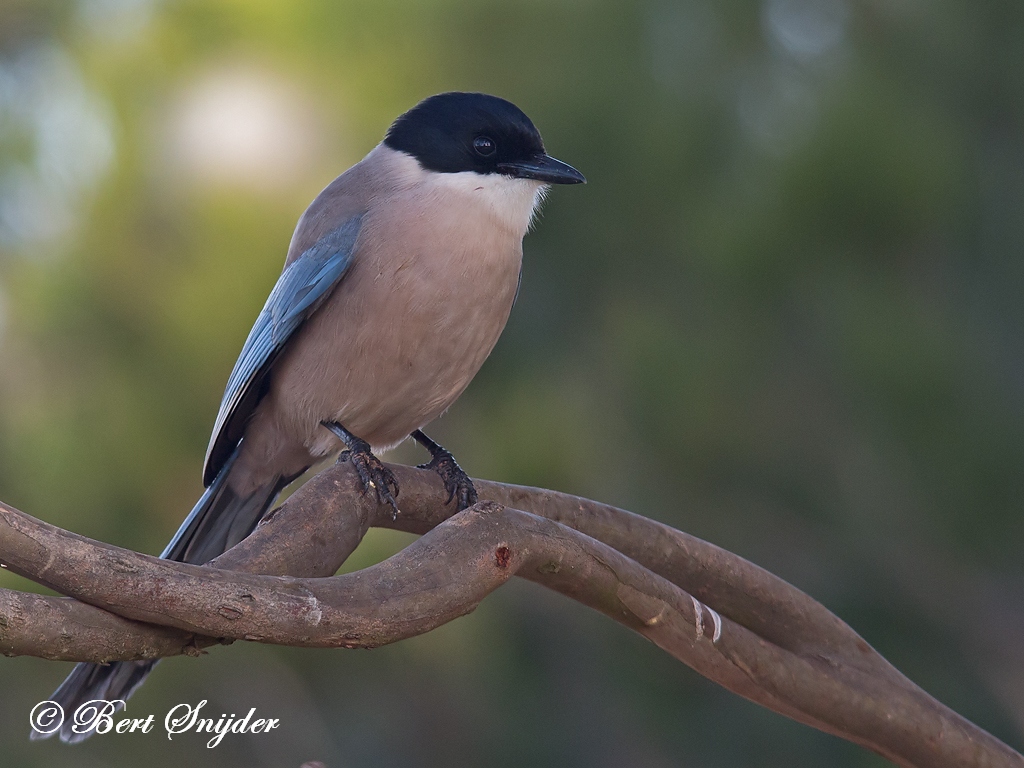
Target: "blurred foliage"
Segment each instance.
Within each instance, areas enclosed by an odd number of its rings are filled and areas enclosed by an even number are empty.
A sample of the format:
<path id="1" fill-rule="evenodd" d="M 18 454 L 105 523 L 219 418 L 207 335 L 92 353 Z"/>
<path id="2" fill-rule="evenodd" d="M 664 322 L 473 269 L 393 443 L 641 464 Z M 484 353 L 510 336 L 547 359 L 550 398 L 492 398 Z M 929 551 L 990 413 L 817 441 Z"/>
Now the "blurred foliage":
<path id="1" fill-rule="evenodd" d="M 228 370 L 280 267 L 294 221 L 320 188 L 372 147 L 395 116 L 429 93 L 455 89 L 495 92 L 520 104 L 542 129 L 549 149 L 587 174 L 587 187 L 553 190 L 537 231 L 528 237 L 521 297 L 500 345 L 464 398 L 431 430 L 474 475 L 557 488 L 616 503 L 705 537 L 780 574 L 826 603 L 928 691 L 1018 748 L 1024 743 L 1024 509 L 1024 5 L 1016 0 L 723 0 L 503 2 L 381 0 L 3 0 L 0 12 L 0 498 L 54 524 L 141 551 L 159 551 L 199 493 L 204 448 Z M 313 758 L 337 766 L 879 766 L 885 761 L 731 697 L 607 620 L 528 585 L 511 584 L 469 616 L 428 636 L 366 654 L 236 645 L 201 658 L 165 661 L 128 707 L 137 717 L 208 698 L 216 712 L 258 711 L 284 721 L 273 735 L 229 738 L 212 751 L 196 736 L 102 736 L 76 748 L 27 741 L 27 715 L 71 667 L 26 658 L 4 662 L 0 720 L 5 765 L 295 766 Z M 403 537 L 372 534 L 354 560 L 364 565 L 402 546 Z"/>

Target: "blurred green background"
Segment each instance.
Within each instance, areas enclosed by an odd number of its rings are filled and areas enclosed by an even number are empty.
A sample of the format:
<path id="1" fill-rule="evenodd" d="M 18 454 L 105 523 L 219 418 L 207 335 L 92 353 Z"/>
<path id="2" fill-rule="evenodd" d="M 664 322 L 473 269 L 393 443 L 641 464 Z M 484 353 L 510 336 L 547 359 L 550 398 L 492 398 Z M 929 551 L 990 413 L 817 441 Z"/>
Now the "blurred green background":
<path id="1" fill-rule="evenodd" d="M 527 238 L 522 293 L 503 339 L 468 393 L 430 430 L 476 476 L 561 489 L 618 504 L 708 539 L 769 568 L 824 602 L 926 690 L 1020 750 L 1024 740 L 1024 5 L 1018 0 L 562 0 L 309 0 L 0 0 L 0 499 L 60 526 L 133 549 L 158 553 L 200 492 L 201 461 L 227 373 L 280 268 L 295 219 L 325 184 L 375 145 L 392 119 L 427 94 L 453 89 L 490 91 L 517 102 L 541 128 L 550 151 L 588 175 L 587 187 L 553 190 L 537 230 Z M 612 622 L 531 585 L 509 584 L 473 614 L 427 636 L 370 652 L 280 649 L 248 643 L 162 664 L 128 706 L 137 717 L 208 698 L 210 710 L 281 717 L 283 727 L 269 735 L 228 738 L 212 751 L 198 735 L 105 736 L 78 747 L 28 742 L 28 714 L 72 666 L 21 657 L 0 664 L 0 735 L 4 766 L 294 766 L 311 759 L 342 766 L 883 766 L 884 760 L 732 697 Z M 363 566 L 403 545 L 405 537 L 373 532 L 353 560 Z M 424 460 L 403 446 L 400 461 Z M 26 587 L 6 573 L 0 586 Z"/>

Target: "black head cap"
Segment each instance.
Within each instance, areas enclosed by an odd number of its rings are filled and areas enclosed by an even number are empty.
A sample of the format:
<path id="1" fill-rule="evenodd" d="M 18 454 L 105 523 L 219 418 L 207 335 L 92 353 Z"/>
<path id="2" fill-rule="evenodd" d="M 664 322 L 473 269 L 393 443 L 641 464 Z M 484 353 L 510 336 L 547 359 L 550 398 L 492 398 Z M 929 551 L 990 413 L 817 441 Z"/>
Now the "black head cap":
<path id="1" fill-rule="evenodd" d="M 413 156 L 428 170 L 445 173 L 472 171 L 483 174 L 497 173 L 535 179 L 552 183 L 578 183 L 584 180 L 578 172 L 546 155 L 540 134 L 527 115 L 509 101 L 490 95 L 478 93 L 449 92 L 429 97 L 395 120 L 384 138 L 385 145 Z"/>

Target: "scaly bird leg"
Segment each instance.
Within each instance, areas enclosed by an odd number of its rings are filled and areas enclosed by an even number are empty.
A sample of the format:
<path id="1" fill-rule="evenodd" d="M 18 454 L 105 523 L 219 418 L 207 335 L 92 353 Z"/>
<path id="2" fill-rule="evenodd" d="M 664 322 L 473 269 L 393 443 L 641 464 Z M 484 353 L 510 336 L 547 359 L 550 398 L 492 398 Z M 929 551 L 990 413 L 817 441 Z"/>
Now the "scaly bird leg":
<path id="1" fill-rule="evenodd" d="M 416 441 L 429 451 L 432 457 L 430 462 L 420 465 L 419 468 L 434 470 L 440 475 L 449 494 L 446 504 L 451 502 L 453 498 L 458 498 L 458 510 L 461 511 L 476 503 L 478 499 L 477 491 L 471 479 L 457 463 L 451 453 L 428 437 L 421 430 L 416 430 L 411 435 Z"/>
<path id="2" fill-rule="evenodd" d="M 322 421 L 322 425 L 338 437 L 347 448 L 339 457 L 339 461 L 351 461 L 362 483 L 365 494 L 375 492 L 379 503 L 390 505 L 393 518 L 397 518 L 398 510 L 396 498 L 399 493 L 399 485 L 393 474 L 372 452 L 368 443 L 352 434 L 341 423 Z"/>

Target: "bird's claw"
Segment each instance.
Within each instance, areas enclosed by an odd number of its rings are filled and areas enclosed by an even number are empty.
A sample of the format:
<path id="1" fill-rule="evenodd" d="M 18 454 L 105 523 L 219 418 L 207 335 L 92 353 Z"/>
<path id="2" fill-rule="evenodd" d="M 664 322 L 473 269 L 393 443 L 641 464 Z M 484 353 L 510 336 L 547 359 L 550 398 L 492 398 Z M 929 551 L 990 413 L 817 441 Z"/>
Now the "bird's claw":
<path id="1" fill-rule="evenodd" d="M 339 462 L 344 461 L 351 462 L 359 477 L 365 494 L 375 494 L 379 504 L 390 506 L 392 513 L 392 520 L 397 519 L 398 509 L 396 498 L 399 493 L 399 485 L 392 471 L 387 467 L 371 452 L 346 450 L 339 455 Z"/>
<path id="2" fill-rule="evenodd" d="M 448 494 L 445 504 L 449 504 L 453 499 L 457 499 L 459 512 L 477 503 L 478 495 L 472 480 L 458 464 L 450 452 L 441 448 L 429 462 L 418 466 L 420 468 L 435 471 L 442 479 Z"/>

